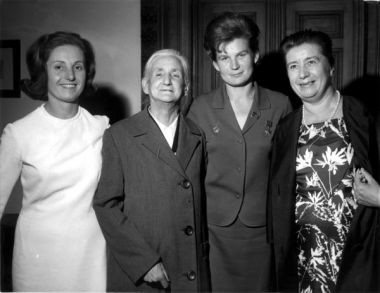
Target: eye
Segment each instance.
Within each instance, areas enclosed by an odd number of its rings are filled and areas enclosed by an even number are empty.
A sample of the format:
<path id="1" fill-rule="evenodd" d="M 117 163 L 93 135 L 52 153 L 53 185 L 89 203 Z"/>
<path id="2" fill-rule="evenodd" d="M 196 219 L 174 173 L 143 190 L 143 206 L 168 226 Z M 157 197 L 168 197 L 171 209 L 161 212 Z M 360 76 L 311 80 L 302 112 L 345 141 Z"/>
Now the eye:
<path id="1" fill-rule="evenodd" d="M 317 60 L 313 59 L 311 59 L 306 63 L 310 66 L 311 65 L 313 65 L 317 64 Z"/>
<path id="2" fill-rule="evenodd" d="M 177 79 L 183 78 L 182 77 L 180 73 L 179 73 L 173 73 L 172 76 Z"/>
<path id="3" fill-rule="evenodd" d="M 76 64 L 74 67 L 75 70 L 78 71 L 83 71 L 84 69 L 84 68 L 83 64 Z"/>
<path id="4" fill-rule="evenodd" d="M 219 56 L 218 59 L 220 61 L 224 62 L 229 58 L 226 56 Z"/>
<path id="5" fill-rule="evenodd" d="M 291 71 L 296 70 L 297 69 L 297 65 L 295 64 L 292 64 L 288 65 L 288 70 Z"/>
<path id="6" fill-rule="evenodd" d="M 55 64 L 53 68 L 57 71 L 59 71 L 63 69 L 63 66 L 59 64 L 56 64 L 56 66 Z"/>
<path id="7" fill-rule="evenodd" d="M 247 52 L 241 52 L 239 55 L 239 57 L 245 57 L 247 54 Z"/>

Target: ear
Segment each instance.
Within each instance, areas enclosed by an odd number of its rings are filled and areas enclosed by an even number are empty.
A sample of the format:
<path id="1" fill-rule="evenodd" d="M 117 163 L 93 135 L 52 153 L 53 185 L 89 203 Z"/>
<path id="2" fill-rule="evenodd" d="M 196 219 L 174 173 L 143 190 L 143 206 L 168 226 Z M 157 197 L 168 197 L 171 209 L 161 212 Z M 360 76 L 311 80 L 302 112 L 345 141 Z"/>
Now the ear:
<path id="1" fill-rule="evenodd" d="M 149 83 L 147 79 L 145 78 L 143 78 L 142 81 L 142 88 L 144 93 L 148 95 L 149 95 Z"/>
<path id="2" fill-rule="evenodd" d="M 254 63 L 256 64 L 258 62 L 260 55 L 258 50 L 254 55 Z"/>
<path id="3" fill-rule="evenodd" d="M 220 70 L 219 66 L 216 61 L 211 62 L 213 63 L 213 66 L 215 69 L 216 70 L 219 72 L 220 72 Z"/>
<path id="4" fill-rule="evenodd" d="M 183 91 L 183 95 L 186 96 L 187 96 L 189 91 L 189 87 L 187 86 L 185 86 Z"/>
<path id="5" fill-rule="evenodd" d="M 332 67 L 330 69 L 330 76 L 331 78 L 334 74 L 335 69 L 336 68 Z"/>

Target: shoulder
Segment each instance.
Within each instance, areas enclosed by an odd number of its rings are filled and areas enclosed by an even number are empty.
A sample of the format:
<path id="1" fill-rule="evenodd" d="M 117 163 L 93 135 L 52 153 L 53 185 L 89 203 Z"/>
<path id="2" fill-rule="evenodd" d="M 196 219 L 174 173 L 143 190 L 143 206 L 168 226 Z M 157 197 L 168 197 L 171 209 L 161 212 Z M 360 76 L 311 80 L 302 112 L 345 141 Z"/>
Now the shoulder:
<path id="1" fill-rule="evenodd" d="M 98 128 L 100 128 L 103 130 L 109 127 L 109 119 L 107 116 L 103 115 L 92 115 L 89 111 L 82 107 L 79 107 L 81 112 L 82 112 L 83 117 L 91 123 Z"/>
<path id="2" fill-rule="evenodd" d="M 202 136 L 202 132 L 201 130 L 196 123 L 195 123 L 190 119 L 186 117 L 183 117 L 183 121 L 187 126 L 191 133 L 192 133 L 198 136 Z"/>
<path id="3" fill-rule="evenodd" d="M 221 88 L 217 88 L 209 92 L 198 96 L 193 100 L 190 110 L 195 109 L 201 109 L 205 107 L 206 106 L 211 106 L 212 103 L 214 99 L 214 97 L 220 96 L 221 94 Z"/>
<path id="4" fill-rule="evenodd" d="M 289 98 L 284 94 L 280 92 L 272 90 L 269 89 L 258 85 L 258 90 L 260 94 L 267 97 L 272 105 L 286 107 L 290 102 Z"/>
<path id="5" fill-rule="evenodd" d="M 343 108 L 349 111 L 353 111 L 368 115 L 369 113 L 369 111 L 367 107 L 358 99 L 352 96 L 349 96 L 343 95 Z"/>
<path id="6" fill-rule="evenodd" d="M 120 120 L 112 125 L 107 131 L 113 134 L 114 135 L 122 134 L 124 135 L 128 135 L 136 131 L 141 125 L 141 124 L 145 124 L 147 118 L 145 114 L 145 110 L 142 111 L 127 118 Z"/>
<path id="7" fill-rule="evenodd" d="M 298 108 L 281 119 L 278 124 L 276 130 L 276 134 L 278 135 L 282 133 L 286 135 L 289 133 L 289 129 L 293 129 L 293 125 L 298 121 L 300 121 L 302 118 L 302 109 L 300 108 Z"/>
<path id="8" fill-rule="evenodd" d="M 42 116 L 42 105 L 37 108 L 23 117 L 11 123 L 16 128 L 22 129 L 27 128 L 28 128 L 33 125 L 38 121 L 39 122 Z"/>

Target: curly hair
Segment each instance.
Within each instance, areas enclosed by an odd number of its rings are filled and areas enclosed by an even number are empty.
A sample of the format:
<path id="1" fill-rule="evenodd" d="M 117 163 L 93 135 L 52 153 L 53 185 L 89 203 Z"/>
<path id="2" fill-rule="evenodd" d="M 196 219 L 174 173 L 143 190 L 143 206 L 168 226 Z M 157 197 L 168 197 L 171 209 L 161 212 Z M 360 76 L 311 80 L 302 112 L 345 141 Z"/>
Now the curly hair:
<path id="1" fill-rule="evenodd" d="M 58 31 L 53 33 L 40 36 L 29 48 L 26 54 L 26 58 L 30 79 L 25 79 L 21 80 L 21 89 L 25 94 L 34 99 L 41 100 L 48 100 L 47 91 L 47 79 L 48 81 L 46 64 L 53 50 L 57 47 L 67 45 L 72 45 L 78 47 L 83 53 L 85 59 L 86 79 L 85 87 L 81 96 L 84 96 L 94 91 L 93 81 L 95 76 L 95 56 L 93 48 L 89 41 L 83 38 L 78 34 L 72 32 Z"/>

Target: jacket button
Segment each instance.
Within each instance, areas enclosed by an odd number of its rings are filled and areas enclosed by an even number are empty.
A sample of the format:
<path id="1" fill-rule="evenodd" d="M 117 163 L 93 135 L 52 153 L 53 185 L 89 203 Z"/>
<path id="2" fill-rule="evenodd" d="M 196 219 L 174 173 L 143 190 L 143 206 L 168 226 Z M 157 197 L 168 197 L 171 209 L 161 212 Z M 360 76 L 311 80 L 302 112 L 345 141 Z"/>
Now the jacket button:
<path id="1" fill-rule="evenodd" d="M 191 226 L 186 226 L 186 229 L 185 227 L 184 231 L 187 236 L 189 236 L 193 235 L 193 227 Z"/>
<path id="2" fill-rule="evenodd" d="M 236 198 L 240 198 L 240 194 L 237 193 L 235 194 Z"/>
<path id="3" fill-rule="evenodd" d="M 183 188 L 187 189 L 190 188 L 191 185 L 189 181 L 188 180 L 184 180 L 182 184 Z"/>
<path id="4" fill-rule="evenodd" d="M 193 271 L 189 271 L 187 274 L 187 276 L 188 280 L 193 281 L 196 279 L 196 273 Z"/>

